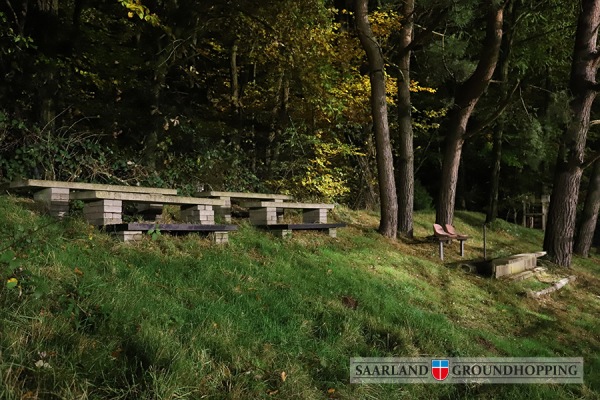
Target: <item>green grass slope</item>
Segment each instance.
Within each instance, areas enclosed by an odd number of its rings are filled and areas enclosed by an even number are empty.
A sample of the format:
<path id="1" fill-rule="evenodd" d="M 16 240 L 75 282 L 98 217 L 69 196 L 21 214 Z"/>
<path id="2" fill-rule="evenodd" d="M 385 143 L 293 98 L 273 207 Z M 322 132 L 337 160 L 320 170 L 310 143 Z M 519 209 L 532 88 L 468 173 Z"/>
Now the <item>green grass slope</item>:
<path id="1" fill-rule="evenodd" d="M 285 241 L 242 224 L 226 246 L 216 246 L 196 236 L 170 237 L 166 235 L 136 243 L 120 243 L 86 225 L 79 217 L 57 221 L 39 213 L 32 201 L 0 195 L 0 399 L 251 399 L 255 398 L 340 399 L 562 399 L 600 399 L 600 342 L 598 318 L 600 307 L 600 259 L 576 259 L 572 271 L 552 268 L 539 280 L 549 282 L 574 273 L 579 278 L 560 291 L 535 301 L 524 296 L 526 289 L 538 289 L 549 284 L 532 279 L 520 283 L 482 278 L 461 268 L 457 244 L 447 247 L 445 265 L 437 258 L 437 246 L 423 239 L 430 234 L 433 213 L 416 214 L 415 242 L 389 241 L 376 234 L 377 216 L 340 209 L 336 217 L 351 224 L 338 232 L 338 239 L 314 233 L 300 233 Z M 584 356 L 585 385 L 349 385 L 349 358 L 357 356 L 472 356 Z M 499 221 L 488 229 L 488 257 L 541 249 L 542 233 Z M 466 260 L 482 257 L 481 214 L 457 213 L 456 228 L 473 236 L 466 246 Z"/>

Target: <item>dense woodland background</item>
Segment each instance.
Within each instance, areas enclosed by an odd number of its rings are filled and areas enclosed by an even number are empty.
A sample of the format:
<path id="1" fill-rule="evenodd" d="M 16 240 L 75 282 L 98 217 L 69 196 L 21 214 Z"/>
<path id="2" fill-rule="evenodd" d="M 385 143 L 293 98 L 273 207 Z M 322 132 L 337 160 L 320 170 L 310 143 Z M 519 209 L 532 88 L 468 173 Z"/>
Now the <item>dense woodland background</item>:
<path id="1" fill-rule="evenodd" d="M 299 198 L 341 202 L 356 208 L 377 208 L 382 198 L 380 147 L 373 125 L 370 82 L 380 74 L 387 94 L 387 116 L 399 206 L 393 232 L 381 230 L 388 236 L 412 234 L 412 209 L 438 208 L 438 222 L 451 222 L 454 208 L 487 212 L 489 221 L 497 217 L 519 222 L 523 198 L 552 194 L 559 171 L 568 170 L 579 176 L 562 193 L 554 193 L 545 247 L 557 263 L 569 266 L 577 217 L 595 228 L 597 208 L 582 212 L 588 183 L 594 184 L 600 169 L 597 159 L 598 136 L 593 127 L 596 111 L 592 106 L 598 58 L 594 54 L 599 14 L 598 0 L 568 1 L 381 0 L 377 1 L 280 0 L 196 1 L 7 0 L 0 5 L 0 67 L 4 78 L 0 83 L 0 179 L 8 180 L 20 177 L 179 187 L 188 194 L 203 188 L 294 193 Z M 368 44 L 376 44 L 374 55 L 381 55 L 384 71 L 367 58 Z M 590 107 L 586 118 L 578 119 L 577 99 Z M 587 72 L 580 85 L 576 68 L 584 64 Z M 355 17 L 363 5 L 369 20 Z M 365 38 L 366 28 L 360 23 L 365 21 L 373 35 Z M 564 222 L 556 215 L 569 215 Z M 558 204 L 567 198 L 572 204 Z"/>

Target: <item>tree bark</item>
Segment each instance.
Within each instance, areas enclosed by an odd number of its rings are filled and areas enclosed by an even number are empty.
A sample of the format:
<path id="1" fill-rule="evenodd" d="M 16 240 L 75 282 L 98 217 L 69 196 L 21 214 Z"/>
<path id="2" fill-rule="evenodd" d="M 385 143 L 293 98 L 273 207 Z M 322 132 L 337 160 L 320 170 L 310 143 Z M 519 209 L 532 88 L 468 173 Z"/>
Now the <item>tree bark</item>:
<path id="1" fill-rule="evenodd" d="M 503 8 L 495 8 L 490 5 L 490 11 L 488 15 L 486 33 L 480 58 L 476 69 L 470 77 L 458 87 L 453 108 L 450 114 L 449 132 L 447 137 L 442 169 L 441 185 L 436 210 L 436 222 L 440 224 L 452 224 L 456 195 L 456 189 L 462 149 L 469 119 L 479 99 L 487 87 L 493 75 L 498 58 L 502 38 Z"/>
<path id="2" fill-rule="evenodd" d="M 600 210 L 600 159 L 595 161 L 589 184 L 579 228 L 575 248 L 575 253 L 584 257 L 588 257 L 592 242 L 596 226 L 598 214 Z"/>
<path id="3" fill-rule="evenodd" d="M 500 118 L 495 126 L 493 139 L 492 152 L 492 169 L 490 179 L 490 188 L 486 213 L 486 223 L 492 222 L 497 218 L 498 212 L 498 203 L 500 180 L 502 149 L 504 132 L 506 123 L 504 118 Z M 516 5 L 512 2 L 508 7 L 507 12 L 509 16 L 510 25 L 504 29 L 504 34 L 501 46 L 499 66 L 497 75 L 501 83 L 501 98 L 506 98 L 509 93 L 508 83 L 509 75 L 510 57 L 513 43 L 515 22 L 515 12 Z"/>
<path id="4" fill-rule="evenodd" d="M 166 77 L 169 68 L 167 56 L 162 56 L 158 58 L 152 86 L 152 103 L 149 115 L 153 123 L 151 129 L 146 135 L 144 142 L 145 147 L 143 153 L 146 167 L 151 171 L 155 172 L 159 166 L 158 159 L 158 145 L 164 129 L 165 120 L 161 110 L 162 105 L 161 101 L 163 88 L 165 85 Z M 162 47 L 161 43 L 161 39 L 157 39 L 157 44 L 158 54 L 161 54 Z"/>
<path id="5" fill-rule="evenodd" d="M 234 114 L 237 116 L 239 107 L 239 99 L 240 95 L 239 86 L 239 78 L 237 62 L 238 52 L 238 41 L 236 40 L 233 44 L 231 48 L 230 55 L 230 63 L 231 85 L 231 103 Z"/>
<path id="6" fill-rule="evenodd" d="M 232 141 L 235 149 L 239 151 L 241 144 L 241 138 L 243 126 L 242 122 L 241 101 L 240 97 L 241 95 L 239 81 L 239 74 L 237 61 L 238 57 L 238 40 L 236 39 L 233 44 L 230 53 L 230 64 L 231 86 L 231 105 L 232 113 L 237 129 L 233 136 Z"/>
<path id="7" fill-rule="evenodd" d="M 373 120 L 377 155 L 378 178 L 381 207 L 381 217 L 379 231 L 385 237 L 396 238 L 397 230 L 398 205 L 397 201 L 391 144 L 388 121 L 384 66 L 383 55 L 379 44 L 373 34 L 368 19 L 368 0 L 357 0 L 355 4 L 356 22 L 359 39 L 367 55 L 369 66 L 371 89 L 371 111 Z"/>
<path id="8" fill-rule="evenodd" d="M 405 0 L 402 12 L 404 17 L 402 27 L 400 31 L 400 53 L 398 63 L 399 67 L 398 80 L 398 120 L 399 134 L 398 147 L 396 189 L 398 200 L 398 232 L 409 237 L 413 237 L 414 184 L 414 163 L 413 134 L 411 113 L 410 76 L 410 63 L 411 53 L 409 46 L 412 42 L 414 19 L 414 0 Z"/>
<path id="9" fill-rule="evenodd" d="M 573 97 L 570 103 L 570 108 L 572 119 L 562 136 L 555 172 L 554 182 L 549 209 L 547 227 L 544 240 L 544 248 L 548 253 L 550 260 L 561 266 L 570 267 L 572 256 L 576 216 L 576 208 L 578 199 L 580 182 L 583 169 L 585 148 L 590 121 L 591 108 L 597 93 L 596 86 L 597 58 L 597 32 L 600 22 L 600 0 L 583 0 L 578 21 L 569 87 Z"/>

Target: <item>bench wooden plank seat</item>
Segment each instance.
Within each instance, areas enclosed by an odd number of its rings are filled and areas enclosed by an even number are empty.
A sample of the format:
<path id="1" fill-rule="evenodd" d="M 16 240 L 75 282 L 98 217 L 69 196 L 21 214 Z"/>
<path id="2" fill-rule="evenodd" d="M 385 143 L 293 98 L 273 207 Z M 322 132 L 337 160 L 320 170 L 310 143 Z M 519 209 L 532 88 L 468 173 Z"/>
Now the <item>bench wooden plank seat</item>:
<path id="1" fill-rule="evenodd" d="M 0 188 L 4 190 L 10 190 L 21 191 L 42 189 L 49 188 L 60 188 L 74 190 L 96 190 L 122 192 L 137 193 L 143 193 L 169 195 L 177 195 L 177 189 L 132 186 L 120 185 L 97 184 L 78 182 L 70 182 L 46 180 L 24 179 L 9 182 L 3 183 Z"/>
<path id="2" fill-rule="evenodd" d="M 213 191 L 205 191 L 194 194 L 198 197 L 215 198 L 225 201 L 224 206 L 216 206 L 215 209 L 216 214 L 222 218 L 225 222 L 231 222 L 232 202 L 240 203 L 240 201 L 251 200 L 263 200 L 279 202 L 289 201 L 293 199 L 292 196 L 281 194 L 252 193 L 236 192 Z"/>
<path id="3" fill-rule="evenodd" d="M 123 202 L 155 204 L 169 204 L 181 206 L 181 219 L 186 222 L 208 225 L 215 225 L 213 206 L 223 204 L 223 200 L 190 197 L 162 195 L 158 194 L 134 193 L 99 191 L 83 191 L 71 193 L 71 199 L 84 201 L 85 203 L 83 212 L 86 219 L 90 224 L 97 225 L 118 224 L 122 222 L 122 206 Z"/>
<path id="4" fill-rule="evenodd" d="M 226 197 L 232 199 L 245 199 L 268 200 L 279 200 L 284 201 L 293 199 L 293 197 L 288 195 L 278 194 L 251 193 L 237 192 L 212 191 L 205 191 L 194 194 L 199 197 L 210 197 L 215 198 Z"/>
<path id="5" fill-rule="evenodd" d="M 285 238 L 291 236 L 293 230 L 308 230 L 327 231 L 330 237 L 336 237 L 337 232 L 336 229 L 347 226 L 345 223 L 307 223 L 297 224 L 291 223 L 293 224 L 280 224 L 262 225 L 257 227 L 268 230 L 276 236 Z"/>
<path id="6" fill-rule="evenodd" d="M 162 195 L 158 194 L 138 193 L 113 192 L 109 191 L 99 191 L 94 190 L 90 191 L 86 191 L 73 193 L 71 197 L 72 199 L 85 201 L 96 200 L 113 200 L 128 201 L 138 203 L 156 203 L 180 205 L 222 205 L 223 201 L 216 199 L 198 198 L 194 197 L 174 196 Z"/>
<path id="7" fill-rule="evenodd" d="M 123 223 L 119 224 L 112 224 L 104 225 L 102 229 L 117 236 L 123 241 L 140 240 L 144 232 L 157 228 L 162 232 L 167 232 L 175 234 L 198 233 L 204 233 L 209 234 L 212 240 L 216 243 L 222 244 L 228 242 L 228 232 L 237 231 L 237 226 L 233 225 L 212 225 L 190 224 L 167 224 L 145 223 Z"/>
<path id="8" fill-rule="evenodd" d="M 279 208 L 302 209 L 332 209 L 336 206 L 333 204 L 308 203 L 292 202 L 284 202 L 284 203 L 264 201 L 250 201 L 246 202 L 242 202 L 241 205 L 248 208 L 257 208 L 274 207 Z"/>

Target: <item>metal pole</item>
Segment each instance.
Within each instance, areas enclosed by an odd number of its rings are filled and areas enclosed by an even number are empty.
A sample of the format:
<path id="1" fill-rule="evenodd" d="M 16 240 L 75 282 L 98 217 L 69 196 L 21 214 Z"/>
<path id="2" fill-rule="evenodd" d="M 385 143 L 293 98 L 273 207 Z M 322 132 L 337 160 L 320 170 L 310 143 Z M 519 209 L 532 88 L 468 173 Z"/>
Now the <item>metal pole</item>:
<path id="1" fill-rule="evenodd" d="M 486 243 L 486 225 L 484 222 L 483 227 L 483 252 L 484 260 L 487 260 Z"/>

